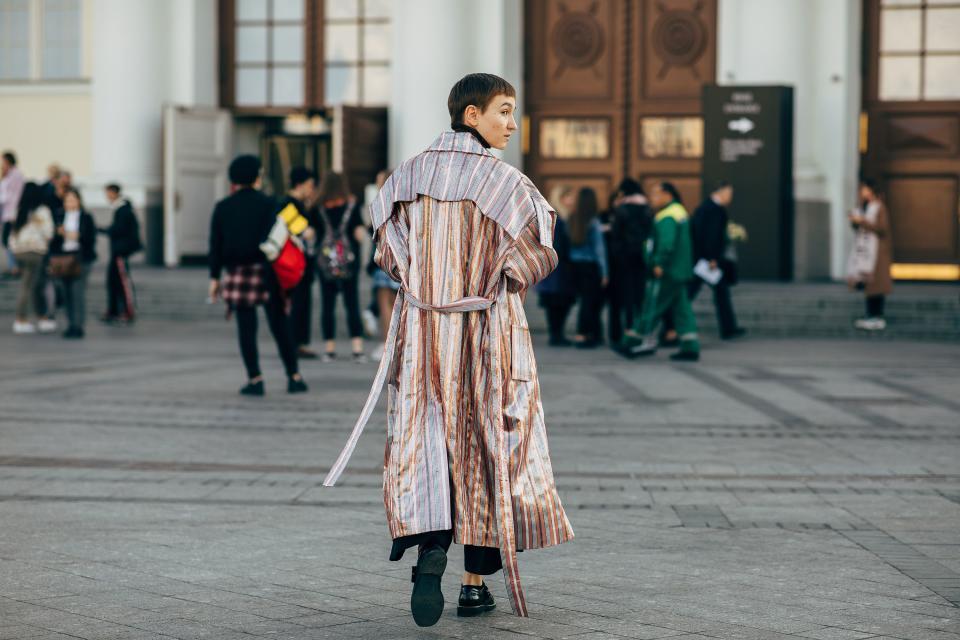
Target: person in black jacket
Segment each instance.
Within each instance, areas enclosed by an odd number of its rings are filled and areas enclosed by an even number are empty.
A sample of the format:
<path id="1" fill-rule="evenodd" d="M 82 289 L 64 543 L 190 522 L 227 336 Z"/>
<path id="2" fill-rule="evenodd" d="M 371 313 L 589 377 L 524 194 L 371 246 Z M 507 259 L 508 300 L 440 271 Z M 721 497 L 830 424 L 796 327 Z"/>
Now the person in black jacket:
<path id="1" fill-rule="evenodd" d="M 691 233 L 693 245 L 694 261 L 706 260 L 712 268 L 718 268 L 723 272 L 723 276 L 712 288 L 721 339 L 732 339 L 744 335 L 746 330 L 738 326 L 732 304 L 730 288 L 736 278 L 736 265 L 726 259 L 728 214 L 726 209 L 732 201 L 734 193 L 732 185 L 721 180 L 715 187 L 710 196 L 695 210 L 691 219 Z M 700 277 L 694 277 L 688 286 L 688 295 L 692 302 L 704 282 Z"/>
<path id="2" fill-rule="evenodd" d="M 260 181 L 260 160 L 253 155 L 241 155 L 234 159 L 229 168 L 230 181 L 234 186 L 234 192 L 216 204 L 212 217 L 209 237 L 210 301 L 222 298 L 228 307 L 228 312 L 236 315 L 240 348 L 249 381 L 239 392 L 244 395 L 264 396 L 264 386 L 257 349 L 257 306 L 263 305 L 271 332 L 274 338 L 288 378 L 288 393 L 306 392 L 307 387 L 299 372 L 296 346 L 292 339 L 284 302 L 272 270 L 260 248 L 270 232 L 276 219 L 276 202 L 259 191 Z"/>
<path id="3" fill-rule="evenodd" d="M 107 309 L 100 319 L 105 322 L 132 323 L 135 318 L 134 286 L 130 275 L 128 257 L 142 249 L 138 222 L 130 201 L 122 197 L 120 185 L 110 184 L 105 187 L 106 197 L 114 213 L 111 225 L 98 231 L 107 235 L 110 241 L 110 257 L 106 277 L 107 299 Z"/>
<path id="4" fill-rule="evenodd" d="M 640 183 L 632 178 L 625 178 L 620 183 L 611 226 L 611 241 L 610 248 L 612 272 L 617 274 L 616 287 L 611 294 L 617 299 L 616 305 L 611 305 L 611 316 L 616 308 L 620 315 L 616 323 L 618 327 L 633 327 L 641 313 L 645 291 L 646 269 L 644 261 L 645 246 L 651 235 L 652 217 L 648 201 Z M 618 331 L 615 339 L 611 333 L 611 345 L 618 345 L 622 332 Z M 615 279 L 611 276 L 611 288 Z"/>
<path id="5" fill-rule="evenodd" d="M 95 247 L 97 230 L 93 218 L 83 207 L 80 195 L 76 189 L 70 188 L 63 195 L 63 208 L 53 214 L 55 233 L 50 245 L 51 268 L 57 269 L 60 257 L 69 256 L 78 264 L 73 274 L 54 275 L 61 289 L 68 322 L 68 326 L 63 336 L 68 339 L 79 339 L 84 337 L 84 328 L 86 312 L 86 286 L 92 264 L 97 258 Z"/>
<path id="6" fill-rule="evenodd" d="M 302 359 L 315 359 L 318 355 L 309 347 L 311 340 L 312 298 L 312 285 L 314 281 L 314 249 L 316 245 L 317 214 L 315 209 L 309 207 L 313 200 L 316 187 L 316 173 L 305 167 L 299 166 L 291 169 L 289 179 L 290 186 L 286 196 L 280 201 L 278 211 L 284 212 L 291 204 L 309 225 L 304 228 L 292 228 L 288 225 L 290 233 L 298 235 L 303 241 L 305 249 L 307 265 L 302 278 L 291 293 L 290 321 L 293 340 L 298 349 L 298 357 Z"/>

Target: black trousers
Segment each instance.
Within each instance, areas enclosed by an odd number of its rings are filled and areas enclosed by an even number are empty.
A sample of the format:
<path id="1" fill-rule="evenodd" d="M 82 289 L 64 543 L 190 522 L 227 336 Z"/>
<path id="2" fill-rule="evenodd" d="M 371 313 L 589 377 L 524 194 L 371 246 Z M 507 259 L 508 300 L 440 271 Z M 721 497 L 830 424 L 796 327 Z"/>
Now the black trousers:
<path id="1" fill-rule="evenodd" d="M 868 296 L 866 298 L 866 314 L 868 318 L 882 318 L 884 315 L 885 295 L 881 294 L 880 295 Z"/>
<path id="2" fill-rule="evenodd" d="M 350 337 L 355 338 L 362 336 L 362 325 L 360 316 L 358 286 L 358 278 L 356 277 L 340 281 L 330 281 L 320 278 L 322 303 L 321 312 L 321 327 L 324 341 L 334 340 L 336 335 L 335 328 L 335 305 L 337 296 L 342 293 L 345 306 Z"/>
<path id="3" fill-rule="evenodd" d="M 575 301 L 574 297 L 570 295 L 562 293 L 540 293 L 540 305 L 544 308 L 547 321 L 550 340 L 554 342 L 565 340 L 564 330 L 568 315 Z"/>
<path id="4" fill-rule="evenodd" d="M 642 311 L 645 292 L 646 274 L 642 257 L 627 257 L 614 262 L 613 272 L 615 276 L 611 274 L 610 291 L 611 302 L 610 313 L 610 328 L 609 335 L 611 340 L 614 344 L 620 341 L 623 328 L 633 328 L 634 324 L 639 321 Z"/>
<path id="5" fill-rule="evenodd" d="M 390 561 L 400 561 L 406 549 L 417 545 L 421 551 L 425 551 L 431 547 L 441 547 L 446 553 L 453 541 L 453 534 L 452 530 L 428 532 L 394 539 L 390 556 Z M 502 569 L 502 560 L 498 548 L 464 545 L 464 570 L 477 575 L 490 575 Z"/>
<path id="6" fill-rule="evenodd" d="M 291 293 L 291 303 L 290 322 L 292 338 L 296 346 L 304 346 L 310 344 L 311 340 L 312 302 L 312 288 L 314 280 L 314 274 L 310 267 L 312 260 L 308 255 L 307 262 L 308 266 L 301 280 Z"/>
<path id="7" fill-rule="evenodd" d="M 107 299 L 107 307 L 106 314 L 110 317 L 118 317 L 122 316 L 128 319 L 133 319 L 135 314 L 134 289 L 133 283 L 130 277 L 129 267 L 127 258 L 120 256 L 110 256 L 106 277 Z"/>
<path id="8" fill-rule="evenodd" d="M 586 337 L 588 341 L 602 341 L 601 311 L 603 302 L 603 291 L 601 287 L 601 274 L 599 265 L 594 262 L 571 262 L 571 271 L 579 303 L 577 332 Z"/>
<path id="9" fill-rule="evenodd" d="M 714 303 L 719 329 L 721 336 L 729 335 L 735 331 L 738 326 L 732 304 L 730 285 L 722 278 L 716 285 L 712 285 Z M 691 304 L 705 282 L 698 277 L 694 277 L 688 286 L 688 296 Z"/>
<path id="10" fill-rule="evenodd" d="M 269 326 L 288 377 L 298 373 L 298 367 L 296 346 L 291 337 L 288 317 L 285 312 L 283 302 L 278 295 L 271 295 L 270 300 L 263 306 Z M 236 317 L 240 350 L 249 380 L 261 375 L 259 360 L 257 340 L 258 324 L 256 307 L 236 307 L 233 312 Z"/>

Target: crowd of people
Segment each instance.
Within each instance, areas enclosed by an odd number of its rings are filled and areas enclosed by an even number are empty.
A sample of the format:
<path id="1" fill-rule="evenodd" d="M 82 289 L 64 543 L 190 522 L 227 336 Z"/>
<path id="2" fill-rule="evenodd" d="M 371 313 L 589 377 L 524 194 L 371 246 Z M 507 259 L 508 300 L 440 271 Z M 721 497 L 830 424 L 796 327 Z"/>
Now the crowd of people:
<path id="1" fill-rule="evenodd" d="M 712 288 L 721 338 L 727 340 L 744 336 L 745 330 L 737 324 L 729 288 L 736 283 L 736 261 L 728 234 L 729 219 L 726 209 L 733 199 L 733 187 L 726 182 L 717 183 L 710 196 L 689 216 L 676 187 L 668 181 L 655 184 L 649 198 L 638 181 L 626 177 L 610 198 L 607 209 L 600 212 L 597 193 L 590 187 L 557 186 L 550 196 L 559 218 L 555 228 L 554 245 L 561 260 L 556 270 L 537 286 L 539 302 L 546 312 L 550 346 L 589 349 L 606 344 L 627 357 L 653 354 L 659 346 L 679 346 L 673 360 L 698 360 L 699 342 L 695 317 L 689 304 L 705 282 Z M 572 307 L 578 306 L 575 335 L 569 340 L 564 329 Z M 607 332 L 603 331 L 602 310 L 607 307 Z"/>
<path id="2" fill-rule="evenodd" d="M 128 258 L 142 248 L 138 223 L 132 207 L 117 183 L 105 186 L 105 195 L 114 215 L 109 227 L 98 228 L 92 215 L 85 209 L 80 192 L 72 183 L 72 174 L 56 165 L 49 166 L 47 180 L 41 184 L 26 179 L 17 165 L 16 154 L 9 151 L 3 153 L 0 168 L 0 206 L 2 225 L 2 242 L 6 254 L 5 277 L 20 279 L 13 330 L 14 334 L 52 333 L 58 330 L 57 312 L 61 309 L 67 326 L 61 335 L 68 339 L 79 339 L 85 336 L 87 281 L 96 258 L 96 237 L 99 232 L 109 237 L 110 253 L 106 276 L 107 306 L 100 320 L 112 324 L 130 324 L 135 318 L 134 287 L 129 275 Z"/>

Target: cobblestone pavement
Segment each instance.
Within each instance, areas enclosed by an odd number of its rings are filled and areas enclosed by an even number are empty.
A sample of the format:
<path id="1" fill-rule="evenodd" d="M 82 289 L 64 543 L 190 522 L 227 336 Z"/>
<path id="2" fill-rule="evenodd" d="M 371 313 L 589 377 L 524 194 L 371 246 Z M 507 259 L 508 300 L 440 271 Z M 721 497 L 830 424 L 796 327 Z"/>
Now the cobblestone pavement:
<path id="1" fill-rule="evenodd" d="M 456 618 L 460 550 L 455 547 L 444 583 L 447 608 L 438 626 L 419 630 L 408 615 L 410 561 L 390 564 L 379 477 L 383 443 L 382 411 L 366 433 L 341 488 L 325 490 L 320 483 L 358 413 L 374 371 L 374 365 L 304 363 L 310 394 L 287 397 L 272 344 L 261 344 L 269 394 L 259 401 L 235 395 L 242 379 L 232 326 L 209 320 L 192 324 L 147 322 L 123 330 L 94 327 L 81 345 L 46 336 L 0 338 L 0 639 L 38 638 L 139 639 L 485 638 L 682 638 L 855 640 L 860 638 L 959 639 L 960 629 L 960 344 L 748 340 L 731 345 L 707 342 L 700 365 L 673 365 L 662 354 L 646 362 L 626 362 L 607 352 L 550 351 L 536 339 L 554 468 L 577 538 L 560 548 L 522 553 L 520 560 L 532 617 L 521 620 L 510 615 L 500 575 L 488 581 L 501 606 L 486 618 Z"/>

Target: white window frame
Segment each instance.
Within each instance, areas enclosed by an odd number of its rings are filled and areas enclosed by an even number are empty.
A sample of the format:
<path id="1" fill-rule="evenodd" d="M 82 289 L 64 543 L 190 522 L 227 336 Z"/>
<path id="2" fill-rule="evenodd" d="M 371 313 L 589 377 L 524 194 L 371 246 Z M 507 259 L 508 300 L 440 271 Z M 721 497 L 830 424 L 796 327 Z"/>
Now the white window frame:
<path id="1" fill-rule="evenodd" d="M 0 93 L 7 93 L 6 89 L 15 89 L 29 84 L 32 88 L 40 86 L 56 91 L 58 87 L 71 87 L 77 84 L 85 84 L 89 83 L 86 64 L 85 35 L 86 13 L 89 9 L 87 0 L 80 0 L 80 34 L 78 50 L 80 75 L 74 78 L 53 78 L 49 79 L 43 77 L 43 0 L 29 0 L 29 74 L 28 78 L 8 79 L 0 79 Z"/>

